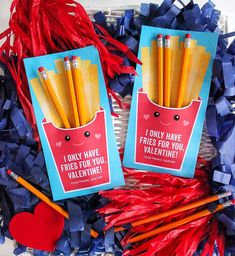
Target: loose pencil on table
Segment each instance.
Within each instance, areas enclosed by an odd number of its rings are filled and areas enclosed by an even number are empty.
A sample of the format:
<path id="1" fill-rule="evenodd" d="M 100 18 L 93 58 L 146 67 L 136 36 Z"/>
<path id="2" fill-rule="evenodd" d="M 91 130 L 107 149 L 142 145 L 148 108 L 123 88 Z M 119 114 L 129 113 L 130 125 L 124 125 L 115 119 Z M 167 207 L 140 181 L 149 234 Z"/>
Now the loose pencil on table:
<path id="1" fill-rule="evenodd" d="M 194 214 L 177 221 L 172 222 L 168 224 L 161 226 L 151 231 L 132 237 L 128 240 L 128 243 L 134 243 L 153 236 L 158 234 L 175 228 L 188 223 L 199 219 L 206 216 L 213 214 L 222 210 L 233 205 L 235 205 L 235 200 L 229 200 L 231 201 L 227 201 L 224 203 L 216 205 L 215 209 L 209 210 L 211 209 L 206 209 L 198 212 Z"/>
<path id="2" fill-rule="evenodd" d="M 208 197 L 191 203 L 174 208 L 167 211 L 157 213 L 157 214 L 129 223 L 125 223 L 131 225 L 131 227 L 134 227 L 158 220 L 176 214 L 192 209 L 214 202 L 218 200 L 226 197 L 231 196 L 231 192 L 229 191 L 230 192 L 226 192 Z M 124 230 L 126 229 L 122 226 L 115 226 L 115 232 L 118 232 Z"/>
<path id="3" fill-rule="evenodd" d="M 28 190 L 38 198 L 47 204 L 62 215 L 67 219 L 69 219 L 69 215 L 67 211 L 66 211 L 59 205 L 55 203 L 48 197 L 39 190 L 37 189 L 24 179 L 9 169 L 8 171 L 7 169 L 7 174 L 21 185 Z M 91 229 L 91 235 L 94 237 L 98 237 L 99 234 L 95 231 L 96 230 Z"/>

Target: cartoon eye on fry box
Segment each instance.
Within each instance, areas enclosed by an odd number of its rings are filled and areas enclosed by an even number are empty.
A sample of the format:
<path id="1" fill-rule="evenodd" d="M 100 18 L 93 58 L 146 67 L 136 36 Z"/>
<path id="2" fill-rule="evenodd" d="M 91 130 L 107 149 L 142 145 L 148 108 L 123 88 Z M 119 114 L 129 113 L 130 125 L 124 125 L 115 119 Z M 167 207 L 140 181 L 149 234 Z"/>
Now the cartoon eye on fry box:
<path id="1" fill-rule="evenodd" d="M 215 54 L 218 37 L 216 34 L 166 29 L 143 26 L 141 34 L 139 53 L 138 57 L 142 61 L 142 65 L 137 65 L 137 71 L 138 75 L 135 80 L 125 148 L 123 164 L 127 167 L 149 171 L 167 173 L 190 178 L 194 176 L 194 172 L 197 158 L 209 93 L 213 61 Z"/>
<path id="2" fill-rule="evenodd" d="M 98 53 L 95 47 L 91 46 L 90 47 L 26 59 L 24 61 L 38 129 L 46 164 L 54 201 L 58 200 L 84 195 L 119 186 L 124 185 L 124 180 L 118 151 L 113 129 L 109 104 L 101 66 Z"/>

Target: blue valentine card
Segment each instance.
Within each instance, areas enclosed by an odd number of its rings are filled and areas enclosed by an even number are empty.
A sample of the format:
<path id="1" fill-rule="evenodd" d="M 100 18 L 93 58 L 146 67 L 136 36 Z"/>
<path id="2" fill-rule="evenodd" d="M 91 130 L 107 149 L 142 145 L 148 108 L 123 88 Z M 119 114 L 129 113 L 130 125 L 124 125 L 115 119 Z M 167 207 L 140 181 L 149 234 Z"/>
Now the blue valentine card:
<path id="1" fill-rule="evenodd" d="M 138 75 L 135 81 L 126 141 L 123 164 L 127 167 L 138 169 L 171 174 L 186 177 L 193 177 L 198 154 L 210 87 L 213 62 L 216 51 L 218 35 L 213 33 L 174 30 L 143 26 L 141 34 L 138 58 L 142 61 L 143 65 L 137 65 L 137 71 Z M 160 105 L 159 89 L 159 72 L 158 65 L 162 65 L 158 58 L 164 59 L 166 55 L 165 48 L 169 47 L 170 53 L 170 60 L 168 66 L 163 66 L 163 78 L 166 79 L 165 72 L 170 69 L 170 106 L 165 105 L 165 94 L 166 87 L 163 87 L 164 101 Z M 185 82 L 186 86 L 184 93 L 183 103 L 181 107 L 176 107 L 179 100 L 179 86 L 182 82 L 182 72 L 185 61 L 184 56 L 186 47 L 188 47 L 187 63 L 184 67 L 186 70 Z M 185 38 L 189 32 L 192 37 L 187 41 Z M 160 54 L 159 47 L 163 47 L 163 57 Z M 162 37 L 165 41 L 165 45 L 161 43 Z M 162 84 L 166 84 L 165 79 Z"/>
<path id="2" fill-rule="evenodd" d="M 89 194 L 123 185 L 124 185 L 124 180 L 119 155 L 114 134 L 109 104 L 98 51 L 95 47 L 91 46 L 85 48 L 52 54 L 31 58 L 24 59 L 25 66 L 34 110 L 47 168 L 54 201 Z M 69 85 L 66 79 L 64 64 L 64 57 L 68 57 L 71 61 L 76 56 L 78 72 L 74 75 L 78 75 L 79 85 L 79 89 L 82 95 L 86 117 L 86 123 L 77 127 L 64 128 L 61 116 L 58 111 L 58 107 L 54 102 L 46 83 L 49 81 L 57 98 L 67 117 L 68 121 L 72 124 L 74 120 L 72 114 L 74 109 L 71 103 L 70 96 Z M 43 71 L 42 76 L 38 70 L 41 66 Z"/>

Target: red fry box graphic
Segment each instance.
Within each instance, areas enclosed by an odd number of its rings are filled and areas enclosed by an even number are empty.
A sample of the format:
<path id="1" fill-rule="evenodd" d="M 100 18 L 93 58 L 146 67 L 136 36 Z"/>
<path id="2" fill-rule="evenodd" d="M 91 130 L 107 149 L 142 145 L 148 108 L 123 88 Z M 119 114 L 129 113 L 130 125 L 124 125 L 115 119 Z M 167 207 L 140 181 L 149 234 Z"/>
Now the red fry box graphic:
<path id="1" fill-rule="evenodd" d="M 97 112 L 95 118 L 88 124 L 77 128 L 65 129 L 55 127 L 52 122 L 44 122 L 42 123 L 47 140 L 64 190 L 64 192 L 68 192 L 97 186 L 106 184 L 110 182 L 109 161 L 108 157 L 106 123 L 104 110 L 102 110 Z"/>
<path id="2" fill-rule="evenodd" d="M 140 90 L 137 96 L 137 120 L 135 141 L 136 145 L 135 150 L 135 162 L 147 165 L 180 171 L 182 166 L 183 161 L 187 151 L 187 149 L 194 126 L 201 104 L 201 99 L 193 100 L 190 105 L 182 108 L 169 108 L 157 105 L 151 101 L 145 93 Z"/>

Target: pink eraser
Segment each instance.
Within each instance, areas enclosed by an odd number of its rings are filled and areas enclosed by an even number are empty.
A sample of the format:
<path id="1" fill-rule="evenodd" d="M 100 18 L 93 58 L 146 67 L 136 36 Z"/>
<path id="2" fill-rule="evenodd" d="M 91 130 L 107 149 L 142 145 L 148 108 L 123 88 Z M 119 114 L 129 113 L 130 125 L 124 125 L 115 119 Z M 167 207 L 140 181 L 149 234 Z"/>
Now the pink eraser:
<path id="1" fill-rule="evenodd" d="M 191 35 L 190 34 L 186 34 L 185 38 L 191 38 Z"/>
<path id="2" fill-rule="evenodd" d="M 10 176 L 12 172 L 9 168 L 7 171 L 8 176 L 9 175 Z"/>
<path id="3" fill-rule="evenodd" d="M 65 58 L 64 56 L 64 61 L 69 61 L 69 57 L 67 55 Z"/>
<path id="4" fill-rule="evenodd" d="M 166 35 L 165 38 L 166 39 L 170 39 L 172 37 L 170 35 Z"/>
<path id="5" fill-rule="evenodd" d="M 44 70 L 44 68 L 43 67 L 39 67 L 38 70 L 39 72 L 43 72 Z"/>
<path id="6" fill-rule="evenodd" d="M 76 56 L 72 56 L 72 60 L 76 60 L 78 58 Z"/>
<path id="7" fill-rule="evenodd" d="M 162 34 L 158 34 L 157 38 L 159 39 L 164 37 L 163 36 Z"/>

